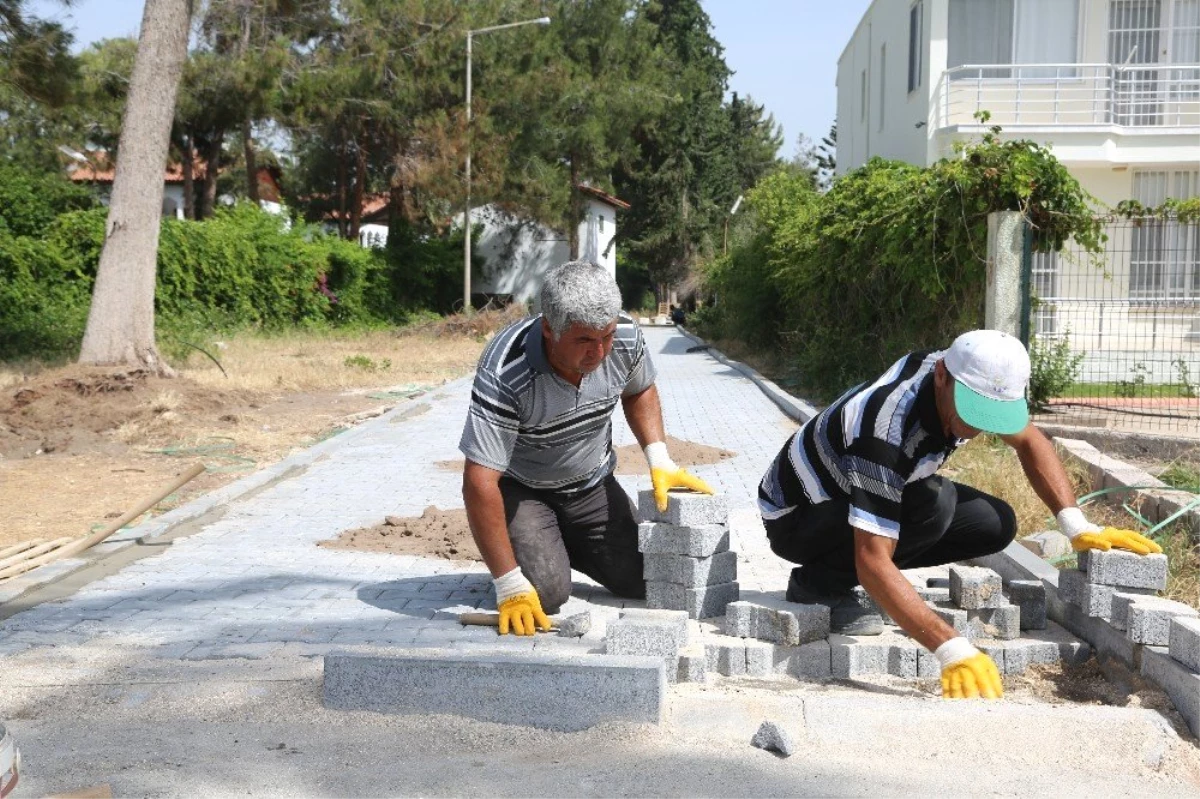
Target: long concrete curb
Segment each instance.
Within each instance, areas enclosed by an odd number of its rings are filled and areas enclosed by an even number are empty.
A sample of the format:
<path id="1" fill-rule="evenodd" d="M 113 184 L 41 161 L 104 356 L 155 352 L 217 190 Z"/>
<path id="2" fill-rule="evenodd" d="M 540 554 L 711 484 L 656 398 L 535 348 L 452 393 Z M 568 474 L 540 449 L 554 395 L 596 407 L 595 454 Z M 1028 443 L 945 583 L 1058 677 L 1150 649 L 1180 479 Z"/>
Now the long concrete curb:
<path id="1" fill-rule="evenodd" d="M 393 417 L 418 404 L 431 395 L 472 379 L 470 375 L 443 384 L 423 394 L 400 402 L 391 410 L 291 455 L 278 462 L 201 496 L 179 507 L 134 526 L 124 528 L 105 541 L 74 557 L 44 565 L 0 585 L 0 618 L 3 618 L 3 606 L 26 594 L 48 586 L 133 546 L 161 538 L 183 525 L 219 512 L 222 507 L 244 499 L 306 469 L 331 451 L 390 423 Z"/>

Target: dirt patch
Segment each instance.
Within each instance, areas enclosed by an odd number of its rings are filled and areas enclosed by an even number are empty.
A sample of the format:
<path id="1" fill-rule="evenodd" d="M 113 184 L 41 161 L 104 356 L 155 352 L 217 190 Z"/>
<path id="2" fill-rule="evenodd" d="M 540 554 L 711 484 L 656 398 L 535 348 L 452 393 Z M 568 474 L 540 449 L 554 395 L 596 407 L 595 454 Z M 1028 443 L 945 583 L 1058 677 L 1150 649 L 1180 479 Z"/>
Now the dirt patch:
<path id="1" fill-rule="evenodd" d="M 443 559 L 480 562 L 481 558 L 470 531 L 465 509 L 443 510 L 431 505 L 426 508 L 420 517 L 404 517 L 388 516 L 382 524 L 344 531 L 335 539 L 318 542 L 318 546 L 326 548 L 443 558 Z"/>
<path id="2" fill-rule="evenodd" d="M 717 463 L 736 456 L 735 452 L 668 436 L 666 441 L 670 455 L 678 466 L 686 468 Z M 632 444 L 614 448 L 618 459 L 614 474 L 623 475 L 649 475 L 649 469 L 640 445 Z M 435 466 L 441 470 L 458 473 L 462 473 L 464 460 L 460 459 L 437 461 Z"/>
<path id="3" fill-rule="evenodd" d="M 116 518 L 197 461 L 208 470 L 153 509 L 160 513 L 215 489 L 394 406 L 397 401 L 379 400 L 361 390 L 269 391 L 218 388 L 186 377 L 162 378 L 141 370 L 114 371 L 73 366 L 46 371 L 0 390 L 0 506 L 6 510 L 5 526 L 0 527 L 0 547 L 24 541 L 83 535 Z"/>

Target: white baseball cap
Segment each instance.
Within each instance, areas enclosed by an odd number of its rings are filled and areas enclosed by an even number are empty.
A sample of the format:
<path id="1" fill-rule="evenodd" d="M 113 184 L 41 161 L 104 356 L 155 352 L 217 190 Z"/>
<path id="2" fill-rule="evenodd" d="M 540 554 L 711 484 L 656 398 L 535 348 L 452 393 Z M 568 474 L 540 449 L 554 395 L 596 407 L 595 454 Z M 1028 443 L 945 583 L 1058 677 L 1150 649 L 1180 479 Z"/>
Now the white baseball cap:
<path id="1" fill-rule="evenodd" d="M 944 365 L 955 380 L 955 405 L 958 415 L 965 423 L 982 431 L 1004 435 L 1017 433 L 1024 429 L 1029 421 L 1026 393 L 1031 372 L 1029 355 L 1020 340 L 1008 334 L 994 330 L 975 330 L 960 335 L 943 355 Z"/>

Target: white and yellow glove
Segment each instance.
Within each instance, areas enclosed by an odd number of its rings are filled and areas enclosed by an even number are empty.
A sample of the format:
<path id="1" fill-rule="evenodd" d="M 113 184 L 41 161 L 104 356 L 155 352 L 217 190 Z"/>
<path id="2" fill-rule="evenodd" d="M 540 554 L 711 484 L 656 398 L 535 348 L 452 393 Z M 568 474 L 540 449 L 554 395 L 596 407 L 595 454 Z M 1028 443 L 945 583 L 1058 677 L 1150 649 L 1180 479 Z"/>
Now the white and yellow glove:
<path id="1" fill-rule="evenodd" d="M 517 567 L 493 581 L 496 593 L 499 616 L 499 635 L 509 634 L 510 626 L 515 635 L 535 635 L 535 627 L 548 632 L 551 628 L 551 622 L 543 610 L 536 590 Z"/>
<path id="2" fill-rule="evenodd" d="M 1156 542 L 1134 531 L 1109 527 L 1103 528 L 1087 521 L 1080 509 L 1076 507 L 1062 509 L 1056 516 L 1061 531 L 1069 537 L 1074 551 L 1122 549 L 1142 555 L 1162 553 L 1162 549 Z"/>
<path id="3" fill-rule="evenodd" d="M 990 657 L 973 646 L 963 637 L 955 637 L 940 645 L 934 652 L 941 666 L 942 694 L 944 698 L 953 699 L 973 698 L 998 699 L 1003 698 L 1003 688 L 998 668 Z"/>
<path id="4" fill-rule="evenodd" d="M 669 455 L 665 442 L 654 442 L 646 446 L 643 450 L 650 467 L 652 486 L 657 507 L 660 512 L 666 512 L 668 505 L 668 491 L 672 488 L 684 488 L 706 494 L 714 494 L 713 489 L 705 482 L 676 465 Z"/>

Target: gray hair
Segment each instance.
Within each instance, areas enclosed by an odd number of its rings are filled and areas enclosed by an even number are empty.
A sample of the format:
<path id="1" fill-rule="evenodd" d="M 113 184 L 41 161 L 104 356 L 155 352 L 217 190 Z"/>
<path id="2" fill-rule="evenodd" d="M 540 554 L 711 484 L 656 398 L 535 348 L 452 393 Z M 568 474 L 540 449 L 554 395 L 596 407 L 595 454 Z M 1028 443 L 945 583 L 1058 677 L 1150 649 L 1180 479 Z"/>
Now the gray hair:
<path id="1" fill-rule="evenodd" d="M 574 323 L 592 329 L 603 329 L 616 320 L 621 310 L 621 295 L 615 280 L 604 267 L 589 261 L 571 261 L 547 271 L 540 295 L 542 313 L 556 340 Z"/>

